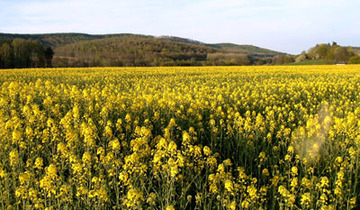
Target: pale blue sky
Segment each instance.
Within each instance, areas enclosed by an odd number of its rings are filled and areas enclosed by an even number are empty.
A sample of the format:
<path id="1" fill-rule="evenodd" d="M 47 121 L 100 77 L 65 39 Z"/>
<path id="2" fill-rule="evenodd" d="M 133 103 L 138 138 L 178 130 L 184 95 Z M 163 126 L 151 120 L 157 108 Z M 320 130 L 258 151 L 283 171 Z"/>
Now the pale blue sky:
<path id="1" fill-rule="evenodd" d="M 20 0 L 0 0 L 0 32 L 7 33 L 38 33 L 77 32 L 94 34 L 117 33 L 133 33 L 160 36 L 165 35 L 176 36 L 193 39 L 208 43 L 230 42 L 238 44 L 252 44 L 257 46 L 294 54 L 299 54 L 302 50 L 306 50 L 318 43 L 325 43 L 335 41 L 342 45 L 360 46 L 360 1 L 356 0 L 231 0 L 184 0 L 178 1 L 166 0 Z"/>

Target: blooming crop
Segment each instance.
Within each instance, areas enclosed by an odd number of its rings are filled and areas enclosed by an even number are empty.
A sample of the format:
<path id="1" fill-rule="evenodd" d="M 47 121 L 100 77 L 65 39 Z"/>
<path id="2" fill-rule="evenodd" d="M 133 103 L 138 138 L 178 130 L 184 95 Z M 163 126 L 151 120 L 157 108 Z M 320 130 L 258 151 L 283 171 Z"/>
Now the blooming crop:
<path id="1" fill-rule="evenodd" d="M 218 209 L 350 209 L 356 205 L 360 191 L 359 185 L 360 119 L 360 65 L 348 66 L 268 66 L 246 67 L 193 67 L 32 69 L 1 70 L 0 78 L 0 208 L 35 209 Z"/>

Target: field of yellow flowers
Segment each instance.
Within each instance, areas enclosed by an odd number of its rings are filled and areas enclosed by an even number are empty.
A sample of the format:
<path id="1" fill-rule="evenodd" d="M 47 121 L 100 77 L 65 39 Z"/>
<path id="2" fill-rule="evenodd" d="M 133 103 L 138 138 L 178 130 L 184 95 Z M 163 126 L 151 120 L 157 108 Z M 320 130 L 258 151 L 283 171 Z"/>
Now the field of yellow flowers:
<path id="1" fill-rule="evenodd" d="M 276 66 L 240 67 L 175 67 L 153 68 L 89 68 L 0 70 L 0 209 L 21 209 L 224 209 L 350 209 L 358 204 L 360 189 L 360 161 L 360 65 L 347 66 Z"/>

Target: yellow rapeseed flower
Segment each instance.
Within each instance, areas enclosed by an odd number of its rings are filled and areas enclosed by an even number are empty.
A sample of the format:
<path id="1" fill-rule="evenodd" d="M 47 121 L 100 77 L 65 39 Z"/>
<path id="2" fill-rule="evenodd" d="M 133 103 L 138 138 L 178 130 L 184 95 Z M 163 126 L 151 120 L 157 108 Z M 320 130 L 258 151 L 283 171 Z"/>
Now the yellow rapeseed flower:
<path id="1" fill-rule="evenodd" d="M 225 190 L 229 191 L 227 192 L 232 192 L 234 188 L 233 183 L 232 181 L 227 179 L 227 181 L 226 179 L 224 183 L 225 187 Z"/>

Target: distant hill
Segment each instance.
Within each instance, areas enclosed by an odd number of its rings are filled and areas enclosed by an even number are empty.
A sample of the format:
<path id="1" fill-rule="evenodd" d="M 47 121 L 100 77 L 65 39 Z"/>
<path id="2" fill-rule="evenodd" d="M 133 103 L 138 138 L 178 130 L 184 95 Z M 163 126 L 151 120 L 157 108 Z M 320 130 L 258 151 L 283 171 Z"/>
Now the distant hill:
<path id="1" fill-rule="evenodd" d="M 126 36 L 143 37 L 148 37 L 144 35 L 126 34 L 117 34 L 97 35 L 93 35 L 81 33 L 61 33 L 39 34 L 14 34 L 0 33 L 0 39 L 13 39 L 17 38 L 28 39 L 37 40 L 45 46 L 56 47 L 74 43 L 82 41 L 87 41 L 91 40 L 107 38 L 112 37 L 122 37 Z"/>
<path id="2" fill-rule="evenodd" d="M 37 40 L 46 47 L 52 47 L 55 53 L 53 61 L 53 66 L 152 66 L 175 65 L 246 65 L 271 63 L 279 56 L 284 56 L 287 54 L 250 45 L 240 45 L 229 43 L 209 44 L 194 40 L 179 37 L 167 36 L 158 37 L 145 35 L 131 34 L 114 34 L 94 35 L 79 33 L 28 34 L 10 34 L 0 33 L 0 39 L 6 39 L 11 40 L 16 38 Z"/>
<path id="3" fill-rule="evenodd" d="M 283 55 L 286 53 L 282 53 L 275 51 L 251 45 L 240 45 L 229 43 L 221 43 L 217 44 L 213 44 L 217 47 L 221 49 L 226 52 L 228 52 L 239 53 L 248 55 L 253 56 L 272 57 L 276 55 Z"/>
<path id="4" fill-rule="evenodd" d="M 149 37 L 127 36 L 113 36 L 111 37 L 77 42 L 61 46 L 55 48 L 55 63 L 57 63 L 61 66 L 67 66 L 70 64 L 73 66 L 142 66 L 185 65 L 199 65 L 207 59 L 207 55 L 219 51 L 215 48 L 209 47 L 202 45 L 180 42 L 172 41 L 168 39 Z"/>

